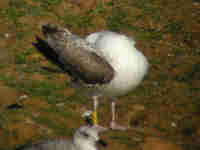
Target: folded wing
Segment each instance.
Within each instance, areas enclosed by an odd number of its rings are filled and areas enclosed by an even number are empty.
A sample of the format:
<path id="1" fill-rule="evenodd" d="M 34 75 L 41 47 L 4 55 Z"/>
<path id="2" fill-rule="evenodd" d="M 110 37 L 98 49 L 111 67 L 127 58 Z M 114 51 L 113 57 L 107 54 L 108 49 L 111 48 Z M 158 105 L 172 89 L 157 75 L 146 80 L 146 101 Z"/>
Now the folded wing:
<path id="1" fill-rule="evenodd" d="M 111 65 L 102 57 L 96 54 L 95 51 L 87 50 L 93 48 L 84 40 L 78 37 L 73 35 L 67 30 L 63 28 L 55 27 L 56 26 L 52 27 L 50 25 L 46 25 L 42 27 L 42 30 L 45 36 L 45 40 L 42 39 L 38 37 L 36 39 L 37 42 L 32 44 L 48 59 L 65 71 L 68 72 L 71 77 L 76 80 L 80 80 L 88 84 L 102 84 L 107 83 L 112 80 L 112 79 L 114 75 L 114 71 Z"/>

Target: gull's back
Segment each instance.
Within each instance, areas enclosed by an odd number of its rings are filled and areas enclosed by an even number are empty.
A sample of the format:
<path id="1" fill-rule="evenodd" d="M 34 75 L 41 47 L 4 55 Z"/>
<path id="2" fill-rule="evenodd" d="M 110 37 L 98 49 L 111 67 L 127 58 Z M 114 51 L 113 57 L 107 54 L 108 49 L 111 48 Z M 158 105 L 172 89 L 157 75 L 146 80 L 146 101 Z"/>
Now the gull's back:
<path id="1" fill-rule="evenodd" d="M 36 42 L 32 44 L 36 47 L 36 49 L 39 51 L 49 60 L 59 66 L 60 68 L 69 73 L 69 74 L 73 79 L 75 81 L 80 81 L 86 84 L 93 84 L 91 85 L 99 84 L 103 84 L 107 83 L 111 81 L 114 75 L 114 70 L 107 61 L 96 52 L 95 48 L 90 45 L 87 41 L 71 33 L 65 28 L 59 27 L 48 24 L 42 26 L 42 31 L 45 37 L 45 41 L 39 37 L 36 38 Z"/>

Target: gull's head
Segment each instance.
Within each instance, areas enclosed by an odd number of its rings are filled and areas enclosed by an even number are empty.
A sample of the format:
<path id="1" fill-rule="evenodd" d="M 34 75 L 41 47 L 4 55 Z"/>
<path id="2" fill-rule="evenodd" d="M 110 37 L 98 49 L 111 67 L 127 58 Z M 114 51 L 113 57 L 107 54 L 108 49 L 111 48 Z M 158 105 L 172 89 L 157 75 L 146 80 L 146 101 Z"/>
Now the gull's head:
<path id="1" fill-rule="evenodd" d="M 66 36 L 67 35 L 71 35 L 72 34 L 68 29 L 64 28 L 61 27 L 55 24 L 42 24 L 41 27 L 42 33 L 46 36 L 52 34 L 56 34 L 61 33 L 65 35 Z"/>
<path id="2" fill-rule="evenodd" d="M 108 145 L 100 138 L 99 134 L 105 131 L 106 131 L 106 129 L 102 127 L 98 126 L 83 126 L 79 128 L 76 132 L 74 136 L 74 144 L 80 148 L 80 149 L 85 150 L 96 150 L 97 144 L 99 144 L 104 146 Z"/>
<path id="3" fill-rule="evenodd" d="M 45 40 L 49 45 L 51 48 L 60 47 L 61 47 L 62 50 L 62 46 L 64 46 L 66 42 L 66 40 L 69 36 L 70 38 L 72 34 L 68 29 L 64 28 L 61 27 L 54 24 L 42 24 L 41 26 L 41 30 L 45 38 Z"/>

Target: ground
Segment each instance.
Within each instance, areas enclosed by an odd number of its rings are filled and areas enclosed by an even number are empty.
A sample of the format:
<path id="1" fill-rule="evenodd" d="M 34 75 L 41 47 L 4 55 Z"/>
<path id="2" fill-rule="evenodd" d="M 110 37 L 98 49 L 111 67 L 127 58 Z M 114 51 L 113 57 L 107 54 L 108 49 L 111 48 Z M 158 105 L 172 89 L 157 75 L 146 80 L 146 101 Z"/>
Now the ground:
<path id="1" fill-rule="evenodd" d="M 139 150 L 144 142 L 146 137 L 150 137 L 164 139 L 177 145 L 186 150 L 200 150 L 200 54 L 200 1 L 196 0 L 120 0 L 90 0 L 86 1 L 82 0 L 8 0 L 6 1 L 0 1 L 0 92 L 0 149 L 8 149 L 32 142 L 36 142 L 42 139 L 60 137 L 68 138 L 72 136 L 74 130 L 84 124 L 81 115 L 85 110 L 92 108 L 92 102 L 82 90 L 78 89 L 74 89 L 69 86 L 70 79 L 68 75 L 62 72 L 38 53 L 32 45 L 35 39 L 35 35 L 41 35 L 40 28 L 41 24 L 46 22 L 59 24 L 65 26 L 74 33 L 84 37 L 92 32 L 106 30 L 110 30 L 122 33 L 135 38 L 137 44 L 137 48 L 144 53 L 150 64 L 150 68 L 148 74 L 142 84 L 127 95 L 119 98 L 117 102 L 118 114 L 118 119 L 121 124 L 128 125 L 135 129 L 123 132 L 115 131 L 108 131 L 103 137 L 110 143 L 108 149 Z M 109 110 L 109 103 L 105 97 L 101 102 L 99 113 L 101 124 L 107 126 L 111 117 Z"/>

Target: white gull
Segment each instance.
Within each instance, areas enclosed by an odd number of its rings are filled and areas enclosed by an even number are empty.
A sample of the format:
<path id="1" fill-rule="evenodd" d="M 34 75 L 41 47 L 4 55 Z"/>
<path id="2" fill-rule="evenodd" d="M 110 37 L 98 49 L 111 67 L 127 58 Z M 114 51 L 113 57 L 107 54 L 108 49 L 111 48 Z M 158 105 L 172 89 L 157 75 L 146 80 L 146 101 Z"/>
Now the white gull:
<path id="1" fill-rule="evenodd" d="M 89 87 L 91 90 L 91 94 L 94 101 L 94 106 L 93 119 L 95 124 L 98 125 L 97 117 L 97 113 L 98 101 L 99 97 L 104 96 L 110 97 L 111 103 L 112 115 L 112 119 L 110 125 L 110 129 L 119 129 L 123 130 L 127 128 L 118 125 L 115 121 L 116 120 L 115 113 L 115 97 L 124 95 L 131 91 L 139 85 L 143 79 L 147 72 L 148 68 L 148 63 L 146 58 L 135 46 L 135 41 L 131 38 L 124 35 L 108 31 L 98 32 L 90 34 L 85 40 L 71 33 L 68 29 L 56 26 L 51 24 L 47 24 L 42 26 L 42 31 L 45 36 L 45 41 L 37 37 L 37 43 L 34 43 L 35 47 L 48 59 L 57 65 L 65 71 L 68 72 L 71 77 L 73 82 L 77 83 L 83 87 Z"/>

